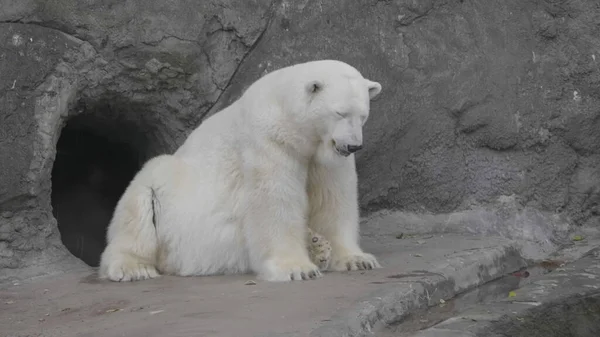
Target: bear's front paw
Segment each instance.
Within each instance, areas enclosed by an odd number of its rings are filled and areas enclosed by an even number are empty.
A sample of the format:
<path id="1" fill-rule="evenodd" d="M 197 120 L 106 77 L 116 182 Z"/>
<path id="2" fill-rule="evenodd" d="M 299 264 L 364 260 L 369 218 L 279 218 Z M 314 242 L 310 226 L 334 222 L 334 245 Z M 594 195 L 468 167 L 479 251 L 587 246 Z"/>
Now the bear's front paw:
<path id="1" fill-rule="evenodd" d="M 323 276 L 317 266 L 309 260 L 305 261 L 292 259 L 273 259 L 267 262 L 264 270 L 259 277 L 264 280 L 275 282 L 301 280 L 315 279 Z"/>
<path id="2" fill-rule="evenodd" d="M 356 254 L 343 255 L 338 257 L 333 257 L 330 270 L 339 271 L 363 270 L 379 268 L 381 267 L 376 258 L 372 254 L 364 253 L 360 253 Z"/>
<path id="3" fill-rule="evenodd" d="M 330 242 L 321 235 L 309 229 L 308 232 L 308 246 L 309 254 L 311 261 L 317 265 L 321 271 L 325 271 L 328 267 L 331 261 L 331 250 L 332 250 Z"/>

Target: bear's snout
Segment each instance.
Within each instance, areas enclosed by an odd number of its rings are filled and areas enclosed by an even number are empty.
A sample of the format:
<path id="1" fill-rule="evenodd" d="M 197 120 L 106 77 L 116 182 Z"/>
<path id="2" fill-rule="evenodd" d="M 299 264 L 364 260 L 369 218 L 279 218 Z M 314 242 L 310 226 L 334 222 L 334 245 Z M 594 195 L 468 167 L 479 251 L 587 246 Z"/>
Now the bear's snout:
<path id="1" fill-rule="evenodd" d="M 362 149 L 363 145 L 346 145 L 340 146 L 336 145 L 335 148 L 336 152 L 341 155 L 345 157 L 346 157 L 356 152 L 361 149 Z"/>
<path id="2" fill-rule="evenodd" d="M 348 145 L 347 147 L 347 151 L 350 153 L 354 153 L 361 149 L 362 149 L 363 146 L 361 145 Z"/>

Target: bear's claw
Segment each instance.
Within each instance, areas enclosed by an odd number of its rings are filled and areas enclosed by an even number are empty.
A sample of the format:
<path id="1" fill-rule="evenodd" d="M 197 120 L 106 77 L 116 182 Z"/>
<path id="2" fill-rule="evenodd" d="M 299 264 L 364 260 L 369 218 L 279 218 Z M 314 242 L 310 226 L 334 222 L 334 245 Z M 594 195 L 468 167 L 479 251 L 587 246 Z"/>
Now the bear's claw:
<path id="1" fill-rule="evenodd" d="M 319 270 L 312 270 L 307 273 L 303 272 L 300 273 L 300 279 L 302 280 L 315 279 L 321 276 L 321 274 Z M 294 273 L 291 273 L 290 275 L 290 279 L 295 281 L 295 277 Z"/>
<path id="2" fill-rule="evenodd" d="M 259 276 L 259 278 L 268 281 L 281 282 L 306 280 L 320 278 L 322 275 L 317 266 L 310 261 L 302 259 L 294 260 L 296 259 L 272 259 L 265 264 L 263 272 Z"/>
<path id="3" fill-rule="evenodd" d="M 361 253 L 363 254 L 348 255 L 337 258 L 332 261 L 331 269 L 337 271 L 367 270 L 381 268 L 381 266 L 375 257 L 371 254 L 365 253 Z"/>

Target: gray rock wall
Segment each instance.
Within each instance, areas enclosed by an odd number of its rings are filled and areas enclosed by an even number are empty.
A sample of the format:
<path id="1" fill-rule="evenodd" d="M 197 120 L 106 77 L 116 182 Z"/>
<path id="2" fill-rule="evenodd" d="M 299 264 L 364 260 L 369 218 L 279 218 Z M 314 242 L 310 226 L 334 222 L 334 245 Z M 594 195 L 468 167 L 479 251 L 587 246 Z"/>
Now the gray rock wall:
<path id="1" fill-rule="evenodd" d="M 494 205 L 500 199 L 510 197 L 517 209 L 532 209 L 560 217 L 565 224 L 598 226 L 600 191 L 600 4 L 594 0 L 461 0 L 315 1 L 171 0 L 167 1 L 59 0 L 0 0 L 0 266 L 5 276 L 44 273 L 52 261 L 62 261 L 65 266 L 73 264 L 61 244 L 50 204 L 51 170 L 61 129 L 71 117 L 81 114 L 101 116 L 110 121 L 128 123 L 143 136 L 98 125 L 98 132 L 134 144 L 144 158 L 174 150 L 192 128 L 236 99 L 249 84 L 267 72 L 290 64 L 322 58 L 336 58 L 356 66 L 365 76 L 381 82 L 385 91 L 372 105 L 372 113 L 365 130 L 365 148 L 358 155 L 360 202 L 364 215 L 381 210 L 395 210 L 415 214 L 445 214 Z"/>

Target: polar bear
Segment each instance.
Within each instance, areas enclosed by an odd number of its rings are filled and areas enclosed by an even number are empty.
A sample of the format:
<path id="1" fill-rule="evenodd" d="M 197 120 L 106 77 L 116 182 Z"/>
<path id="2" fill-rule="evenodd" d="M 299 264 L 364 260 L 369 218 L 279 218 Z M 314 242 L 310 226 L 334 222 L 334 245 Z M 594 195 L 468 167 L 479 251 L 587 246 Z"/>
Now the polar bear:
<path id="1" fill-rule="evenodd" d="M 286 281 L 312 279 L 322 276 L 320 268 L 310 258 L 308 239 L 315 231 L 331 245 L 331 255 L 328 270 L 336 271 L 380 268 L 380 264 L 374 256 L 363 251 L 359 244 L 359 216 L 356 173 L 354 153 L 363 146 L 362 128 L 369 116 L 370 101 L 382 91 L 381 84 L 364 78 L 354 67 L 336 60 L 319 60 L 294 65 L 274 71 L 257 80 L 232 104 L 207 119 L 193 131 L 174 154 L 158 156 L 146 162 L 130 183 L 118 203 L 107 231 L 107 245 L 101 257 L 99 277 L 116 281 L 130 281 L 154 278 L 161 274 L 185 276 L 248 273 L 253 271 L 259 279 L 269 281 Z"/>

